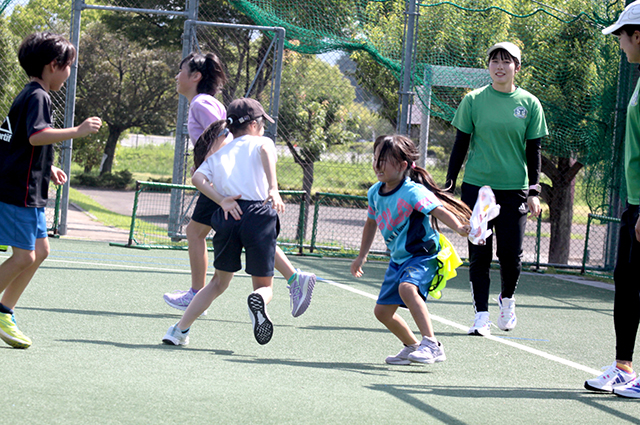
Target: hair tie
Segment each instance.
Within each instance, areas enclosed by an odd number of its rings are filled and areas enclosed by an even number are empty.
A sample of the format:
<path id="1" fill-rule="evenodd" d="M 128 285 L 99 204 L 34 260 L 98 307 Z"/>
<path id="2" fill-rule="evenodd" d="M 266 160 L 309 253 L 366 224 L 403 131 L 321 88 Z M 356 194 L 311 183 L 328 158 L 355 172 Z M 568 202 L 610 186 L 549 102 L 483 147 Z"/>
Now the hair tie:
<path id="1" fill-rule="evenodd" d="M 227 136 L 229 133 L 229 129 L 227 128 L 224 129 L 215 137 L 218 138 L 224 135 L 225 136 Z"/>
<path id="2" fill-rule="evenodd" d="M 229 117 L 226 120 L 229 125 L 233 124 L 233 118 Z"/>
<path id="3" fill-rule="evenodd" d="M 411 167 L 413 169 L 417 168 L 416 167 L 416 163 L 414 162 L 416 161 L 412 162 Z"/>

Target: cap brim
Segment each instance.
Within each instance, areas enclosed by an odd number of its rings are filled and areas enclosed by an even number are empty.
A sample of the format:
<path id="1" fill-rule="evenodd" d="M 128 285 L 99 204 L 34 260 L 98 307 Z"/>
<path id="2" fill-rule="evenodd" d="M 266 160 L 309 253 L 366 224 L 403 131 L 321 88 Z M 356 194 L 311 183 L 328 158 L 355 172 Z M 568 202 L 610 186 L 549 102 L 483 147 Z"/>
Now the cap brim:
<path id="1" fill-rule="evenodd" d="M 610 34 L 614 32 L 623 26 L 624 25 L 618 24 L 620 23 L 616 23 L 602 30 L 602 33 L 606 35 Z"/>
<path id="2" fill-rule="evenodd" d="M 272 123 L 275 123 L 274 119 L 270 116 L 268 114 L 264 113 L 263 116 L 266 120 Z"/>

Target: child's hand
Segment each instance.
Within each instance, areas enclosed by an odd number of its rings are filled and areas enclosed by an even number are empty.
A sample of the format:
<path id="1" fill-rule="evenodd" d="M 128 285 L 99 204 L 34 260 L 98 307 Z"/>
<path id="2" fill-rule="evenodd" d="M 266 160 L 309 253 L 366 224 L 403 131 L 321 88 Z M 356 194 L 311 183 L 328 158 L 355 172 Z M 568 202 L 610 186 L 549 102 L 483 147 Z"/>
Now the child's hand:
<path id="1" fill-rule="evenodd" d="M 285 210 L 285 206 L 279 193 L 278 190 L 271 190 L 268 192 L 268 196 L 264 203 L 265 204 L 271 201 L 273 209 L 275 209 L 277 213 L 283 213 Z"/>
<path id="2" fill-rule="evenodd" d="M 240 220 L 240 216 L 242 215 L 242 211 L 239 204 L 235 201 L 241 197 L 241 195 L 235 195 L 237 196 L 223 198 L 220 204 L 224 212 L 224 217 L 227 221 L 229 213 L 236 220 Z"/>
<path id="3" fill-rule="evenodd" d="M 97 133 L 101 127 L 102 123 L 101 119 L 98 117 L 89 117 L 81 124 L 77 127 L 78 135 L 77 137 L 83 137 L 88 135 Z"/>
<path id="4" fill-rule="evenodd" d="M 468 236 L 471 230 L 471 226 L 467 224 L 468 225 L 462 225 L 460 226 L 456 229 L 455 230 L 459 235 L 464 237 Z"/>
<path id="5" fill-rule="evenodd" d="M 537 217 L 540 215 L 541 211 L 541 207 L 539 199 L 537 196 L 530 196 L 527 198 L 527 202 L 531 216 Z"/>
<path id="6" fill-rule="evenodd" d="M 362 265 L 366 262 L 366 258 L 358 256 L 352 263 L 351 266 L 351 272 L 353 276 L 357 278 L 361 277 L 364 273 L 362 269 Z"/>
<path id="7" fill-rule="evenodd" d="M 51 168 L 51 181 L 52 181 L 54 185 L 61 185 L 67 182 L 67 176 L 63 170 L 59 168 L 52 165 Z"/>

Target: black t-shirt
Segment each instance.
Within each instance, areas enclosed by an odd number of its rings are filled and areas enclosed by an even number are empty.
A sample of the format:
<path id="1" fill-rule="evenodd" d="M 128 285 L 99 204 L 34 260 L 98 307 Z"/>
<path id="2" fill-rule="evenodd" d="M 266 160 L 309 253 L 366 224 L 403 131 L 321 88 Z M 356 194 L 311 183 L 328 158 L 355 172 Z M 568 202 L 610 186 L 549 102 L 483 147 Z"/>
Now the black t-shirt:
<path id="1" fill-rule="evenodd" d="M 33 146 L 28 142 L 31 136 L 47 128 L 52 127 L 51 102 L 49 95 L 37 82 L 29 82 L 14 100 L 8 115 L 0 127 L 0 201 L 5 203 L 23 207 L 45 207 L 47 202 L 51 168 L 54 158 L 53 145 Z"/>

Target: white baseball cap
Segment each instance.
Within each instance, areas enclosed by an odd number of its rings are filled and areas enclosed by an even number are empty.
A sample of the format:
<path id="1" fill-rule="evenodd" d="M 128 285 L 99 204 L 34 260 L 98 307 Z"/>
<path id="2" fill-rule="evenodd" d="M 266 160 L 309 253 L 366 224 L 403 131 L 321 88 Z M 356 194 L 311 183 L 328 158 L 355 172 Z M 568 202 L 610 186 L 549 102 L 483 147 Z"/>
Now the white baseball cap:
<path id="1" fill-rule="evenodd" d="M 507 51 L 510 55 L 517 59 L 520 64 L 521 62 L 521 52 L 519 48 L 514 44 L 510 42 L 501 42 L 497 43 L 488 49 L 487 56 L 490 56 L 492 52 L 498 49 L 503 49 Z M 637 1 L 640 3 L 640 0 Z"/>
<path id="2" fill-rule="evenodd" d="M 621 14 L 616 22 L 612 25 L 602 30 L 602 34 L 610 34 L 616 31 L 622 27 L 626 25 L 636 25 L 640 26 L 640 0 L 638 0 L 628 5 Z"/>

